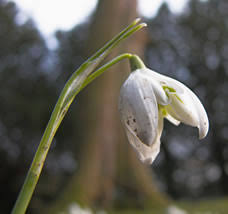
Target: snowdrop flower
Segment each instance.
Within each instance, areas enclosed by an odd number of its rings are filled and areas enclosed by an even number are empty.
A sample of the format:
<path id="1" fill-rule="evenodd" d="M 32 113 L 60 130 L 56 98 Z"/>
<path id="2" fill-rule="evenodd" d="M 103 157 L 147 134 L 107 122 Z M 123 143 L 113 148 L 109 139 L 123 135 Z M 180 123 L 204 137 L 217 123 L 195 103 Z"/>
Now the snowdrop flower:
<path id="1" fill-rule="evenodd" d="M 122 122 L 124 125 L 128 139 L 130 143 L 136 151 L 140 160 L 145 163 L 151 164 L 159 153 L 160 149 L 160 139 L 163 128 L 163 119 L 165 118 L 175 125 L 179 125 L 180 122 L 198 128 L 199 132 L 199 138 L 202 139 L 207 135 L 209 124 L 206 112 L 198 97 L 188 88 L 183 84 L 178 81 L 163 75 L 157 73 L 141 65 L 129 75 L 129 76 L 121 88 L 119 100 L 119 108 Z"/>

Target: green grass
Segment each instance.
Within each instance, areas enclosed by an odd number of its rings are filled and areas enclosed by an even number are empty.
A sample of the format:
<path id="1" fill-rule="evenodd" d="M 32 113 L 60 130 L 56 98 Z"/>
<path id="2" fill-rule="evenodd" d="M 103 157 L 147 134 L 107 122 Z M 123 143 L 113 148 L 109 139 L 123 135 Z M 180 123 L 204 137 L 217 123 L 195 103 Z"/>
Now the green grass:
<path id="1" fill-rule="evenodd" d="M 173 205 L 178 207 L 183 210 L 184 210 L 189 214 L 228 214 L 228 198 L 224 198 L 220 199 L 214 199 L 204 200 L 200 200 L 196 202 L 184 201 L 177 202 Z M 109 214 L 167 214 L 166 208 L 155 208 L 157 209 L 145 210 L 121 210 L 111 211 L 107 213 Z"/>
<path id="2" fill-rule="evenodd" d="M 228 214 L 228 198 L 223 198 L 221 199 L 217 199 L 201 200 L 198 202 L 182 202 L 178 203 L 179 206 L 189 212 L 189 214 Z"/>

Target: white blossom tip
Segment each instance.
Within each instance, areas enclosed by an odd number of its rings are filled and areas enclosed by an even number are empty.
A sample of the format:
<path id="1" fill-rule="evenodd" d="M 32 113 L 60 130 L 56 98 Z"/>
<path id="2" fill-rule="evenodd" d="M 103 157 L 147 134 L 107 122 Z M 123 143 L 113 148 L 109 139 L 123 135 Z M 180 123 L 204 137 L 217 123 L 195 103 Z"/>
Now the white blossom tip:
<path id="1" fill-rule="evenodd" d="M 141 23 L 142 28 L 143 27 L 147 27 L 147 24 L 145 23 Z"/>
<path id="2" fill-rule="evenodd" d="M 200 140 L 206 137 L 207 134 L 209 129 L 209 125 L 208 118 L 207 117 L 203 117 L 205 118 L 200 122 L 202 123 L 198 126 L 199 132 L 199 138 Z"/>
<path id="3" fill-rule="evenodd" d="M 139 17 L 135 19 L 133 23 L 138 24 L 136 23 L 140 22 L 141 18 L 140 19 Z"/>

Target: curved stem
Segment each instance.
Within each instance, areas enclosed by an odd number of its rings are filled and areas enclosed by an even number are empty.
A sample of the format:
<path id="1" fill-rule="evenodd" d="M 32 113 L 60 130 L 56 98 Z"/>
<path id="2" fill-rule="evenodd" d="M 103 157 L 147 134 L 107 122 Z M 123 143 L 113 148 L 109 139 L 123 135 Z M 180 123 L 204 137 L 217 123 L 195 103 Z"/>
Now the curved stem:
<path id="1" fill-rule="evenodd" d="M 95 71 L 85 80 L 80 89 L 80 91 L 90 83 L 102 74 L 109 68 L 113 65 L 125 58 L 131 59 L 132 55 L 133 54 L 127 53 L 123 53 L 125 54 L 122 54 L 116 57 Z"/>
<path id="2" fill-rule="evenodd" d="M 135 71 L 135 70 L 144 68 L 146 67 L 141 59 L 136 55 L 132 55 L 131 59 L 130 57 L 130 62 L 131 72 Z"/>
<path id="3" fill-rule="evenodd" d="M 37 183 L 52 141 L 58 128 L 74 98 L 83 88 L 100 75 L 108 68 L 122 59 L 130 56 L 130 54 L 124 54 L 117 57 L 108 63 L 103 66 L 92 74 L 93 71 L 97 66 L 111 51 L 115 47 L 122 41 L 126 38 L 146 25 L 143 23 L 136 25 L 139 20 L 137 19 L 120 33 L 107 43 L 91 57 L 76 70 L 66 84 L 62 91 L 53 111 L 50 119 L 45 130 L 35 155 L 22 188 L 13 209 L 11 213 L 14 214 L 23 214 L 25 213 Z"/>

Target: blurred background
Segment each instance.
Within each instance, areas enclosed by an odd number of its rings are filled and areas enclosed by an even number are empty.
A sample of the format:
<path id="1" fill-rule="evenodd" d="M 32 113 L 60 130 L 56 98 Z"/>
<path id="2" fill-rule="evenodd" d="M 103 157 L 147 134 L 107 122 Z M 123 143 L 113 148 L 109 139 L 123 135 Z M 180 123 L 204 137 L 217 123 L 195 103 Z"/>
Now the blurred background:
<path id="1" fill-rule="evenodd" d="M 72 16 L 72 24 L 53 27 L 48 17 L 52 20 L 55 4 L 51 1 L 46 0 L 48 15 L 42 17 L 47 28 L 43 27 L 38 20 L 36 13 L 26 14 L 22 0 L 14 1 L 0 0 L 0 175 L 1 190 L 0 199 L 1 213 L 10 213 L 24 180 L 30 164 L 56 101 L 65 82 L 76 68 L 95 51 L 138 16 L 143 14 L 148 27 L 135 34 L 114 51 L 110 58 L 124 52 L 135 53 L 144 59 L 146 65 L 152 69 L 175 78 L 189 86 L 200 98 L 208 113 L 210 124 L 209 134 L 204 140 L 198 141 L 198 129 L 183 125 L 176 127 L 166 121 L 161 140 L 162 144 L 160 154 L 152 166 L 146 166 L 139 162 L 127 140 L 117 112 L 118 95 L 121 84 L 130 72 L 128 62 L 125 61 L 115 66 L 84 90 L 77 98 L 72 105 L 55 137 L 34 195 L 27 212 L 32 214 L 45 213 L 63 213 L 76 214 L 76 206 L 88 207 L 100 213 L 127 213 L 163 213 L 166 208 L 175 205 L 188 213 L 203 214 L 213 214 L 228 213 L 228 114 L 227 106 L 228 84 L 228 0 L 200 0 L 176 1 L 176 11 L 172 1 L 164 1 L 154 5 L 155 10 L 149 10 L 150 1 L 122 0 L 107 0 L 91 1 L 83 18 L 73 19 L 83 8 L 78 0 L 68 8 L 74 8 L 74 12 L 69 15 L 67 9 L 63 8 L 58 12 L 59 20 L 67 16 Z M 56 19 L 55 24 L 61 22 Z"/>

